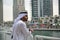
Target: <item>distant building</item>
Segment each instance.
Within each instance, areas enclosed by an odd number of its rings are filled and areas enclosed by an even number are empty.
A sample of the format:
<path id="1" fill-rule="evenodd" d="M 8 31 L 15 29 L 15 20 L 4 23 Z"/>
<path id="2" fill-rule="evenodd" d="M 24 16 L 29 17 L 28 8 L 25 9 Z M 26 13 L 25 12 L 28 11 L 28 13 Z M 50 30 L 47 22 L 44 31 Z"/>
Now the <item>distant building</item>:
<path id="1" fill-rule="evenodd" d="M 35 20 L 39 21 L 38 20 L 38 0 L 31 0 L 32 8 L 32 22 L 34 23 Z"/>
<path id="2" fill-rule="evenodd" d="M 60 0 L 59 1 L 59 16 L 60 14 Z"/>
<path id="3" fill-rule="evenodd" d="M 53 16 L 53 0 L 42 0 L 43 2 L 42 4 L 43 5 L 42 11 L 44 12 L 42 14 L 40 13 L 41 14 L 40 16 L 42 15 L 42 17 L 44 16 L 45 17 L 46 14 L 47 16 Z M 41 12 L 41 11 L 40 12 Z"/>
<path id="4" fill-rule="evenodd" d="M 3 0 L 0 0 L 0 24 L 3 23 Z"/>
<path id="5" fill-rule="evenodd" d="M 25 11 L 24 0 L 13 0 L 13 20 L 18 16 L 19 12 L 24 11 Z"/>
<path id="6" fill-rule="evenodd" d="M 51 16 L 53 16 L 53 0 L 31 0 L 32 8 L 32 18 L 33 20 L 37 20 L 38 21 L 40 17 Z"/>

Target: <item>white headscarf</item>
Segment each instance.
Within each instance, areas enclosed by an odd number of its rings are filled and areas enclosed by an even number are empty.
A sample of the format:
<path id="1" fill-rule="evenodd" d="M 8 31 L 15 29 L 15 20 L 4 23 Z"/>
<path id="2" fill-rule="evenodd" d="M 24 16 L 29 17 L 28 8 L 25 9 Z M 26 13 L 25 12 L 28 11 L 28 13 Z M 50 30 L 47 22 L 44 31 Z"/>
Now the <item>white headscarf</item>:
<path id="1" fill-rule="evenodd" d="M 26 15 L 28 14 L 22 13 L 22 14 L 18 14 L 20 15 L 15 19 L 14 23 L 18 22 L 20 19 Z"/>

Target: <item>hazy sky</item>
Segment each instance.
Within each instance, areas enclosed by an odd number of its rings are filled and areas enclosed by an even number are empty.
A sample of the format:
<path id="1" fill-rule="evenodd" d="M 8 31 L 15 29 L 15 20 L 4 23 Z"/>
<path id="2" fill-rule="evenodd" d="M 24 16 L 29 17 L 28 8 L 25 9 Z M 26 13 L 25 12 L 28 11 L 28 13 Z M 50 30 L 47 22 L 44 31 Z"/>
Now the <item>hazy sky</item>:
<path id="1" fill-rule="evenodd" d="M 53 0 L 53 16 L 56 15 L 58 15 L 59 11 L 57 10 L 59 10 L 58 6 L 59 8 L 58 4 L 58 0 Z"/>
<path id="2" fill-rule="evenodd" d="M 3 17 L 4 21 L 12 21 L 13 19 L 13 0 L 3 0 Z M 53 12 L 55 16 L 57 14 L 58 16 L 57 12 L 58 14 L 58 4 L 57 6 L 58 2 L 57 0 L 52 0 L 54 1 L 53 4 L 54 5 L 53 8 L 54 11 Z M 31 17 L 31 13 L 30 15 L 31 11 L 30 12 L 31 8 L 29 3 L 31 3 L 29 1 L 31 0 L 25 0 L 26 4 L 25 2 L 26 6 L 25 4 L 25 9 L 28 10 L 29 16 L 30 17 Z M 30 20 L 30 19 L 29 18 L 29 20 Z"/>
<path id="3" fill-rule="evenodd" d="M 13 0 L 3 0 L 3 20 L 6 21 L 10 21 L 8 20 L 12 21 L 13 19 L 12 14 L 13 16 L 13 7 L 12 9 L 13 5 Z"/>
<path id="4" fill-rule="evenodd" d="M 28 12 L 28 19 L 30 22 L 31 18 L 31 2 L 30 1 L 32 0 L 25 0 L 25 10 L 29 11 Z"/>
<path id="5" fill-rule="evenodd" d="M 12 21 L 13 19 L 13 0 L 3 0 L 3 17 L 4 21 Z M 31 11 L 30 10 L 31 8 L 29 3 L 31 3 L 29 1 L 31 0 L 25 0 L 25 5 L 26 3 L 25 8 L 28 12 L 29 14 L 28 15 L 30 21 L 31 15 Z"/>

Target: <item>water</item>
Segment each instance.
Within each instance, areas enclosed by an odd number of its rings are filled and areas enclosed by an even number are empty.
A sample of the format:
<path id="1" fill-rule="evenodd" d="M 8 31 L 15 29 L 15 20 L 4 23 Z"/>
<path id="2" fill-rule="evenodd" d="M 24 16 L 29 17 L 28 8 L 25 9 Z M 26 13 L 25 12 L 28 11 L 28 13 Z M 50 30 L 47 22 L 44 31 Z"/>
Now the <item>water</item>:
<path id="1" fill-rule="evenodd" d="M 60 30 L 35 30 L 33 33 L 34 37 L 36 35 L 40 35 L 53 37 L 59 37 L 60 39 Z"/>
<path id="2" fill-rule="evenodd" d="M 32 33 L 33 35 L 34 36 L 39 35 L 42 36 L 40 35 L 44 36 L 53 37 L 60 38 L 60 30 L 36 30 Z M 55 40 L 57 39 L 53 39 L 41 38 L 36 38 L 36 40 Z M 60 40 L 60 39 L 59 38 L 59 40 Z"/>

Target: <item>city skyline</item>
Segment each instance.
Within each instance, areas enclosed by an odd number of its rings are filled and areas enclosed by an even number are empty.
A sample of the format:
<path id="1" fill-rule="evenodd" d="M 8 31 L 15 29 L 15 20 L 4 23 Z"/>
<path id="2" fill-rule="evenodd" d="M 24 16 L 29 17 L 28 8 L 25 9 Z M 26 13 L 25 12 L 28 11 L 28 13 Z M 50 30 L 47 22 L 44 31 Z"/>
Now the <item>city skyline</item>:
<path id="1" fill-rule="evenodd" d="M 12 21 L 13 19 L 13 0 L 8 1 L 10 0 L 3 0 L 3 20 L 6 21 Z M 27 9 L 30 9 L 29 5 L 30 7 L 29 2 L 31 0 L 26 1 L 28 0 L 25 0 L 26 3 L 24 3 L 28 5 L 27 8 L 25 4 L 25 8 L 28 12 L 29 13 L 31 12 Z M 30 13 L 28 17 L 31 17 L 31 15 Z M 29 20 L 30 20 L 30 19 L 29 18 Z"/>
<path id="2" fill-rule="evenodd" d="M 8 1 L 10 0 L 3 0 L 3 17 L 4 15 L 3 20 L 6 21 L 12 21 L 13 19 L 13 0 Z M 59 15 L 57 13 L 58 13 L 57 9 L 58 11 L 58 6 L 57 5 L 58 1 L 54 0 L 53 0 L 54 2 L 54 9 L 53 7 L 54 11 L 54 15 L 57 15 L 55 14 Z M 29 7 L 30 5 L 26 3 L 29 3 L 30 0 L 26 1 L 28 0 L 25 0 L 26 4 L 25 2 L 26 5 L 25 4 L 25 9 L 28 10 L 29 14 L 31 11 L 30 9 L 29 11 Z M 31 14 L 29 16 L 31 19 Z M 29 6 L 26 6 L 27 4 Z M 56 4 L 55 5 L 55 3 L 56 3 Z M 55 8 L 56 8 L 56 9 L 55 10 Z M 30 20 L 30 19 L 29 18 L 29 20 Z"/>
<path id="3" fill-rule="evenodd" d="M 20 12 L 25 11 L 25 9 L 24 0 L 13 0 L 13 20 L 15 20 Z"/>

